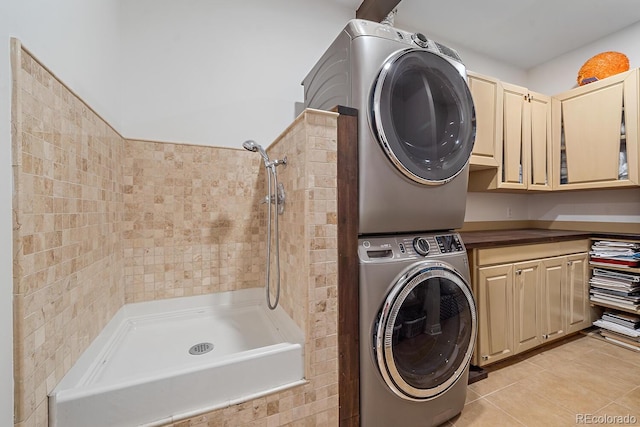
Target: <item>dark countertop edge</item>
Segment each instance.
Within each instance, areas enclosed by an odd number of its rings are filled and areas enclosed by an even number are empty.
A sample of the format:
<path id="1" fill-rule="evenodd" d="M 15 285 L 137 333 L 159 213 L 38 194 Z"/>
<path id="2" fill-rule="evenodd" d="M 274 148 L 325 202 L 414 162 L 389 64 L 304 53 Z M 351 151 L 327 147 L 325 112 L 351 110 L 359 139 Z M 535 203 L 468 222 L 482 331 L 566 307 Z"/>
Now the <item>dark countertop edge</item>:
<path id="1" fill-rule="evenodd" d="M 590 238 L 613 239 L 635 239 L 640 240 L 640 235 L 636 234 L 626 233 L 596 232 L 568 230 L 524 229 L 514 229 L 512 230 L 494 230 L 480 231 L 460 232 L 461 237 L 467 249 L 476 249 L 516 245 L 543 243 L 551 243 L 556 242 Z"/>
<path id="2" fill-rule="evenodd" d="M 609 239 L 623 239 L 636 240 L 640 240 L 640 235 L 631 233 L 619 233 L 599 232 L 591 232 L 592 238 Z"/>

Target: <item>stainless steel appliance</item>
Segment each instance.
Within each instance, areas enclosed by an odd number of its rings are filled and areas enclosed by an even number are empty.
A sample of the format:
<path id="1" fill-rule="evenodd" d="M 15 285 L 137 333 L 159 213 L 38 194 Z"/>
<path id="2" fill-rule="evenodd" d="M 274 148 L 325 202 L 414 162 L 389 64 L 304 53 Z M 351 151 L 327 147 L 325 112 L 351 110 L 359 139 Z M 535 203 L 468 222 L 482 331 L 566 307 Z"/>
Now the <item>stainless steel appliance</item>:
<path id="1" fill-rule="evenodd" d="M 476 308 L 469 284 L 469 269 L 465 248 L 458 234 L 449 232 L 390 236 L 364 237 L 359 239 L 358 253 L 360 262 L 360 305 L 359 310 L 360 332 L 360 417 L 362 426 L 371 427 L 438 425 L 460 413 L 465 403 L 469 367 L 477 332 Z"/>
<path id="2" fill-rule="evenodd" d="M 461 227 L 464 221 L 469 160 L 475 138 L 475 110 L 466 77 L 466 69 L 455 51 L 418 33 L 410 33 L 390 26 L 362 20 L 351 20 L 303 81 L 305 107 L 327 109 L 340 105 L 357 108 L 359 112 L 358 144 L 359 156 L 359 234 L 412 232 L 430 230 L 449 230 Z"/>

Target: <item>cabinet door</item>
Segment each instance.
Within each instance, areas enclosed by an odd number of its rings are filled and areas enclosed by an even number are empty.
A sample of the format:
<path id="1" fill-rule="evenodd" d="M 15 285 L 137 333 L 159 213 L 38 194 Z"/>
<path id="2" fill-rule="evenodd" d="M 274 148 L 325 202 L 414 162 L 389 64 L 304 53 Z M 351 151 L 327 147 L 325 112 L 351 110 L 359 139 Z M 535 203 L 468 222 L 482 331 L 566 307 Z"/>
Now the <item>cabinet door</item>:
<path id="1" fill-rule="evenodd" d="M 565 334 L 565 328 L 564 299 L 566 284 L 566 257 L 555 257 L 541 260 L 542 270 L 542 283 L 540 288 L 541 306 L 541 317 L 542 323 L 540 332 L 541 332 L 543 340 L 549 340 L 557 338 Z"/>
<path id="2" fill-rule="evenodd" d="M 567 257 L 567 289 L 565 310 L 566 322 L 565 330 L 569 333 L 576 332 L 592 325 L 591 307 L 589 302 L 588 259 L 588 253 L 571 255 Z"/>
<path id="3" fill-rule="evenodd" d="M 551 168 L 552 162 L 552 143 L 551 120 L 551 97 L 534 92 L 529 92 L 529 96 L 528 101 L 530 105 L 529 134 L 530 142 L 529 165 L 528 169 L 529 173 L 528 189 L 535 190 L 552 190 L 552 172 Z"/>
<path id="4" fill-rule="evenodd" d="M 498 86 L 500 82 L 496 79 L 471 72 L 467 72 L 470 90 L 474 101 L 476 120 L 476 134 L 474 146 L 470 162 L 472 170 L 494 167 L 498 167 L 498 162 L 496 157 L 501 139 L 502 125 L 502 99 Z"/>
<path id="5" fill-rule="evenodd" d="M 541 281 L 540 274 L 540 263 L 535 261 L 514 264 L 514 349 L 516 353 L 522 352 L 542 344 L 542 338 L 540 333 L 541 325 L 540 316 L 542 299 L 539 297 Z"/>
<path id="6" fill-rule="evenodd" d="M 527 89 L 519 86 L 503 83 L 503 135 L 502 156 L 498 172 L 500 174 L 498 188 L 525 189 L 528 181 L 527 164 L 526 154 L 529 148 L 529 139 L 524 137 L 528 134 L 528 129 L 523 129 L 523 126 L 528 126 L 529 106 Z"/>
<path id="7" fill-rule="evenodd" d="M 553 109 L 554 132 L 554 178 L 557 182 L 556 187 L 565 188 L 600 188 L 638 184 L 638 70 L 632 70 L 581 87 L 556 96 Z"/>
<path id="8" fill-rule="evenodd" d="M 478 344 L 476 352 L 476 364 L 480 366 L 500 360 L 514 354 L 513 347 L 513 264 L 478 268 L 478 284 L 477 288 L 478 310 Z"/>

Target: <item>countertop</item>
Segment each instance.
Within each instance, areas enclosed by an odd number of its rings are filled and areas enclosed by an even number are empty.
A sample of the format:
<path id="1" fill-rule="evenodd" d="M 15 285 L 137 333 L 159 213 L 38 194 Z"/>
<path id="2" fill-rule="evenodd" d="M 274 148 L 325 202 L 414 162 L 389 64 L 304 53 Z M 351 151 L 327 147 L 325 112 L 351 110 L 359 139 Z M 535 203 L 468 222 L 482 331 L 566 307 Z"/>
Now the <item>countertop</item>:
<path id="1" fill-rule="evenodd" d="M 460 234 L 467 249 L 473 249 L 524 244 L 545 243 L 572 240 L 587 238 L 594 238 L 613 239 L 617 238 L 626 239 L 640 239 L 640 235 L 619 233 L 608 233 L 566 230 L 528 229 L 515 229 L 513 230 L 495 230 L 483 231 L 461 232 Z"/>

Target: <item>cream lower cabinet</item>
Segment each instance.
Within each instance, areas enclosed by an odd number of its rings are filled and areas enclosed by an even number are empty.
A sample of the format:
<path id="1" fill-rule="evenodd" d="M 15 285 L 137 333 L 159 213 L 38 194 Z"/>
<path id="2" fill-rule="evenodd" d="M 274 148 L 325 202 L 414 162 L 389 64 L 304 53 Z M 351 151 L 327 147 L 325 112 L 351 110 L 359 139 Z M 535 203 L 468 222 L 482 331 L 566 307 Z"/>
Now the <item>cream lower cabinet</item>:
<path id="1" fill-rule="evenodd" d="M 571 333 L 576 332 L 591 326 L 593 321 L 597 316 L 596 310 L 591 306 L 589 299 L 589 275 L 588 254 L 584 253 L 578 254 L 567 256 L 567 305 L 565 314 L 566 322 L 566 332 Z"/>
<path id="2" fill-rule="evenodd" d="M 495 362 L 531 349 L 555 339 L 590 326 L 592 321 L 588 297 L 587 258 L 588 240 L 571 242 L 561 242 L 554 244 L 539 244 L 475 250 L 472 256 L 474 266 L 473 271 L 474 294 L 477 300 L 479 329 L 474 364 L 480 366 Z M 536 258 L 524 261 L 529 256 Z"/>
<path id="3" fill-rule="evenodd" d="M 528 350 L 542 343 L 541 338 L 541 318 L 542 299 L 540 293 L 541 275 L 540 262 L 536 261 L 513 264 L 514 284 L 514 347 L 516 353 Z"/>
<path id="4" fill-rule="evenodd" d="M 478 336 L 476 350 L 476 355 L 479 359 L 473 363 L 479 366 L 497 361 L 515 354 L 513 340 L 513 265 L 500 265 L 498 266 L 485 267 L 478 269 L 477 285 L 475 291 L 475 296 L 477 300 L 478 314 Z"/>

